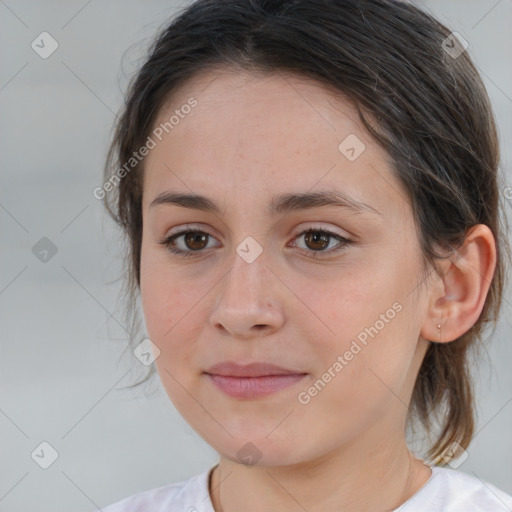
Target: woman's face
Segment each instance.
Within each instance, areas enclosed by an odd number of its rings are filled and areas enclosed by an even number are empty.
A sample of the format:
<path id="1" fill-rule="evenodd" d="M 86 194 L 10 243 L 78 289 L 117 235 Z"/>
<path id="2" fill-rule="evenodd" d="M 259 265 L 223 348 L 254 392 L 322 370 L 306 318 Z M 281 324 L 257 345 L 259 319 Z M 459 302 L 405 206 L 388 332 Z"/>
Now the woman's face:
<path id="1" fill-rule="evenodd" d="M 259 77 L 246 73 L 225 71 L 198 76 L 179 90 L 158 117 L 146 161 L 143 188 L 143 235 L 141 255 L 141 296 L 148 336 L 161 352 L 155 362 L 166 392 L 186 421 L 221 455 L 235 461 L 272 466 L 303 462 L 362 442 L 369 453 L 373 445 L 403 435 L 403 426 L 413 384 L 427 344 L 420 336 L 426 318 L 427 298 L 423 290 L 420 251 L 411 208 L 404 189 L 393 174 L 386 154 L 364 131 L 353 108 L 318 84 L 286 73 Z M 277 365 L 292 373 L 271 378 L 253 377 L 213 376 L 212 366 L 228 361 L 244 365 L 257 362 Z M 163 194 L 202 196 L 198 199 L 153 202 Z M 170 236 L 187 230 L 200 232 L 175 237 L 168 247 L 160 243 Z M 172 247 L 191 257 L 172 253 Z"/>

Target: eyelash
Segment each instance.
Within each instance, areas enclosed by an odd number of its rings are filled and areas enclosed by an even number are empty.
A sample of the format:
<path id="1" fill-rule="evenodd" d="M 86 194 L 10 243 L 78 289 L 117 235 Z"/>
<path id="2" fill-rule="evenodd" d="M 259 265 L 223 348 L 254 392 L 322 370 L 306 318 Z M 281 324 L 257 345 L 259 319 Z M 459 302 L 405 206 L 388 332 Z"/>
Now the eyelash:
<path id="1" fill-rule="evenodd" d="M 340 243 L 337 249 L 326 251 L 317 251 L 309 250 L 312 258 L 322 258 L 324 254 L 328 254 L 337 253 L 345 249 L 349 245 L 353 243 L 353 242 L 335 233 L 325 229 L 308 228 L 308 229 L 299 233 L 295 238 L 299 238 L 301 236 L 312 232 L 315 233 L 322 233 L 338 240 Z M 185 258 L 200 256 L 204 251 L 204 249 L 195 251 L 189 250 L 185 251 L 171 246 L 175 239 L 181 236 L 191 233 L 199 233 L 204 234 L 210 237 L 212 235 L 200 230 L 189 230 L 191 229 L 179 232 L 168 237 L 158 243 L 164 246 L 172 253 L 180 257 Z"/>

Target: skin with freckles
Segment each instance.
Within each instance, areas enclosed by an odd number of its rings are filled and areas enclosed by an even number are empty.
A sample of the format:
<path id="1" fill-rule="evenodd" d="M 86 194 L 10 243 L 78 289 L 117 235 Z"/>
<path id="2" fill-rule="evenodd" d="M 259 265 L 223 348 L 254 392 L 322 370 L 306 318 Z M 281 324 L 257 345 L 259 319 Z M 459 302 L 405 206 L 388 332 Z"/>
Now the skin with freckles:
<path id="1" fill-rule="evenodd" d="M 316 510 L 329 511 L 390 511 L 402 504 L 427 482 L 432 471 L 409 452 L 405 439 L 405 421 L 414 383 L 429 341 L 450 342 L 469 329 L 481 312 L 495 263 L 495 248 L 491 231 L 481 224 L 471 232 L 456 261 L 443 260 L 440 265 L 447 278 L 424 270 L 410 199 L 393 171 L 387 153 L 368 136 L 351 104 L 318 83 L 287 73 L 261 75 L 225 69 L 197 76 L 173 93 L 154 125 L 169 119 L 170 113 L 194 97 L 198 104 L 151 150 L 145 161 L 143 188 L 143 233 L 141 255 L 141 298 L 148 335 L 161 352 L 155 362 L 163 386 L 181 415 L 221 456 L 212 478 L 210 490 L 215 512 Z M 240 363 L 266 362 L 307 374 L 294 384 L 262 398 L 232 398 L 218 389 L 204 372 L 214 364 L 228 360 Z M 321 205 L 270 213 L 271 201 L 279 195 L 337 191 L 369 207 L 358 210 L 338 205 Z M 150 204 L 162 192 L 203 195 L 218 206 L 218 213 L 171 203 Z M 351 133 L 364 145 L 364 150 L 352 161 L 338 147 Z M 343 357 L 366 328 L 373 333 L 353 356 Z M 262 251 L 251 263 L 237 252 L 239 247 Z M 251 465 L 243 464 L 238 453 L 243 447 L 254 458 Z M 165 239 L 186 230 L 198 233 L 179 236 L 166 246 Z M 315 392 L 307 392 L 324 375 L 324 386 Z M 184 251 L 189 257 L 171 252 L 171 248 Z"/>

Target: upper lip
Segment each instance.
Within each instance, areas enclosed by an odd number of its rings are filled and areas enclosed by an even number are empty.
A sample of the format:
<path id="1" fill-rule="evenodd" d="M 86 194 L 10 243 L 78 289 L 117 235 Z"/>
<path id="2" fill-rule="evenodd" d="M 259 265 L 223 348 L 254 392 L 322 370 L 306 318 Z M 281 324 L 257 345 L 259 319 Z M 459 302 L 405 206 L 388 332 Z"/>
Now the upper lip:
<path id="1" fill-rule="evenodd" d="M 232 361 L 226 361 L 214 365 L 207 369 L 205 373 L 224 376 L 243 377 L 254 377 L 276 375 L 303 374 L 304 372 L 288 369 L 270 363 L 256 362 L 245 365 L 242 365 Z"/>

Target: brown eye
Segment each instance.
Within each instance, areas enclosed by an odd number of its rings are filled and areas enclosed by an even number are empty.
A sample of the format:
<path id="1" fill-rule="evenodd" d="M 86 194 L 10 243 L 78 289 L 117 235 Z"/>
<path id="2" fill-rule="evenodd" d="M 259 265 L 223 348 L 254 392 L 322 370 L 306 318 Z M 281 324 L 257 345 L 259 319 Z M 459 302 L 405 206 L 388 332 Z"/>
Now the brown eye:
<path id="1" fill-rule="evenodd" d="M 353 242 L 330 231 L 322 229 L 311 228 L 301 233 L 296 237 L 297 239 L 304 238 L 305 249 L 310 257 L 317 258 L 334 254 L 344 250 Z M 332 240 L 337 241 L 330 250 L 326 250 L 330 245 Z"/>
<path id="2" fill-rule="evenodd" d="M 209 234 L 198 230 L 186 230 L 168 237 L 158 243 L 165 246 L 172 253 L 185 257 L 200 256 L 208 246 L 209 239 L 212 238 Z"/>
<path id="3" fill-rule="evenodd" d="M 324 233 L 326 232 L 316 231 L 310 231 L 305 234 L 305 240 L 306 244 L 310 249 L 315 250 L 322 250 L 329 246 L 329 239 L 332 236 Z"/>
<path id="4" fill-rule="evenodd" d="M 186 247 L 194 251 L 204 249 L 206 246 L 209 235 L 205 233 L 199 232 L 189 232 L 184 235 L 184 242 Z"/>

